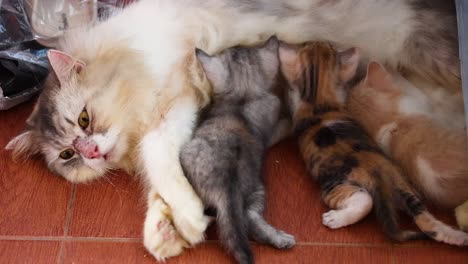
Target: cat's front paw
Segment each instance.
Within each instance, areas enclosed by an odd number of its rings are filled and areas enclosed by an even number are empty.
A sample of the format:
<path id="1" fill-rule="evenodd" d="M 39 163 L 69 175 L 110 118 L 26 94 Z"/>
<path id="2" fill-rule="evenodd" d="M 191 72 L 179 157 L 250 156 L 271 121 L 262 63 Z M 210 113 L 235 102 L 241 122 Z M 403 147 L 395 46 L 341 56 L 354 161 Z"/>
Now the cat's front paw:
<path id="1" fill-rule="evenodd" d="M 210 221 L 209 217 L 204 215 L 203 207 L 200 202 L 195 202 L 189 204 L 182 208 L 178 210 L 173 210 L 173 215 L 174 223 L 177 229 L 184 239 L 192 245 L 202 242 L 204 239 L 204 234 L 207 227 Z"/>
<path id="2" fill-rule="evenodd" d="M 163 261 L 167 258 L 176 256 L 182 253 L 184 247 L 189 247 L 187 243 L 180 235 L 174 227 L 167 215 L 170 213 L 168 208 L 162 200 L 158 200 L 151 204 L 148 210 L 144 226 L 144 247 L 159 261 Z"/>

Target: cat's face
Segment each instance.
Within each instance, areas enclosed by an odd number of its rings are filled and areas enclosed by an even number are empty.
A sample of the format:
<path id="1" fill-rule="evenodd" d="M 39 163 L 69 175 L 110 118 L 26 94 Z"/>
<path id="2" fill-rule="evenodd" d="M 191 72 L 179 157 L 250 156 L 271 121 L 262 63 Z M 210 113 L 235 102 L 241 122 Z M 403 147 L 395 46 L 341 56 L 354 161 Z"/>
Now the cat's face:
<path id="1" fill-rule="evenodd" d="M 281 69 L 289 85 L 287 94 L 290 110 L 293 115 L 298 109 L 302 100 L 306 100 L 309 102 L 325 101 L 337 104 L 343 104 L 346 96 L 344 85 L 355 75 L 359 62 L 359 54 L 357 50 L 353 48 L 342 52 L 336 52 L 332 46 L 327 43 L 314 42 L 299 46 L 293 46 L 282 43 L 279 49 L 279 53 L 281 64 Z"/>
<path id="2" fill-rule="evenodd" d="M 120 103 L 121 98 L 119 94 L 123 91 L 126 84 L 121 82 L 118 78 L 109 79 L 104 76 L 95 76 L 96 69 L 91 68 L 63 53 L 56 51 L 49 51 L 49 58 L 53 70 L 46 83 L 44 90 L 27 122 L 29 127 L 7 145 L 7 149 L 12 149 L 15 155 L 29 155 L 38 153 L 42 154 L 51 171 L 62 176 L 71 182 L 84 182 L 103 175 L 107 170 L 118 167 L 120 161 L 127 151 L 128 145 L 128 139 L 124 129 L 125 125 L 125 111 Z"/>
<path id="3" fill-rule="evenodd" d="M 210 56 L 198 49 L 196 53 L 207 77 L 212 84 L 214 95 L 230 99 L 243 98 L 246 96 L 254 96 L 263 93 L 265 89 L 271 89 L 276 79 L 279 69 L 278 46 L 278 40 L 273 36 L 265 45 L 251 48 L 241 47 L 236 47 L 227 49 L 215 56 Z"/>

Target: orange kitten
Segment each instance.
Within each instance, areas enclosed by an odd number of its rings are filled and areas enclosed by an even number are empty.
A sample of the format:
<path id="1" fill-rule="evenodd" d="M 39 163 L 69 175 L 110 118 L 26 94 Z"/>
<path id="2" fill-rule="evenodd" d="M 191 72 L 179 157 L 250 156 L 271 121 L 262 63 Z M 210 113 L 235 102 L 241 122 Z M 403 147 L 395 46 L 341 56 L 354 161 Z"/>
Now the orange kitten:
<path id="1" fill-rule="evenodd" d="M 348 96 L 347 105 L 350 112 L 366 129 L 386 152 L 399 162 L 414 183 L 426 197 L 436 204 L 451 209 L 461 204 L 468 199 L 468 152 L 466 148 L 466 134 L 464 129 L 449 124 L 450 119 L 462 119 L 463 114 L 455 112 L 449 113 L 434 110 L 432 98 L 398 75 L 389 73 L 384 67 L 375 62 L 370 62 L 367 71 L 367 77 L 358 85 L 351 90 Z"/>

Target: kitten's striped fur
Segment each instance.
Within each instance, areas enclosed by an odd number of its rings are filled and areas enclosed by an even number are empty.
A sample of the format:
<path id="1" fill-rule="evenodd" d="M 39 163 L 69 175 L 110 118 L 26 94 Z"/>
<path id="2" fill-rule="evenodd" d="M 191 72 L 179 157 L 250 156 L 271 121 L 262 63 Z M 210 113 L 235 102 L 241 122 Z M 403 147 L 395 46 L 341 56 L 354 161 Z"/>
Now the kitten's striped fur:
<path id="1" fill-rule="evenodd" d="M 330 45 L 325 43 L 311 43 L 297 50 L 283 46 L 280 50 L 283 71 L 290 84 L 289 96 L 295 132 L 299 139 L 300 150 L 309 172 L 321 187 L 323 202 L 333 209 L 323 215 L 323 223 L 331 228 L 338 228 L 355 223 L 367 215 L 374 208 L 378 220 L 382 225 L 385 233 L 397 242 L 429 236 L 436 240 L 457 245 L 468 245 L 468 234 L 453 229 L 434 218 L 427 210 L 417 193 L 402 174 L 401 170 L 384 154 L 360 126 L 345 110 L 339 100 L 336 91 L 354 76 L 358 64 L 357 51 L 353 49 L 340 54 L 336 53 Z M 396 201 L 400 201 L 402 209 L 412 217 L 422 232 L 416 232 L 401 230 L 398 223 L 397 206 Z"/>

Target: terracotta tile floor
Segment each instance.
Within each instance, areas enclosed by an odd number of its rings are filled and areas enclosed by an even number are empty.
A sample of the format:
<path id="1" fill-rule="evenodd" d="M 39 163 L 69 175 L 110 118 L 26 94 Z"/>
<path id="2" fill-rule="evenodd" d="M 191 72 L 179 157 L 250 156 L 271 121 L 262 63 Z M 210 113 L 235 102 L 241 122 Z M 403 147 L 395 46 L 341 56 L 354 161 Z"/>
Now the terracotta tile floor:
<path id="1" fill-rule="evenodd" d="M 14 162 L 3 149 L 7 141 L 23 129 L 24 121 L 32 108 L 32 103 L 27 103 L 9 111 L 0 112 L 0 201 L 0 263 L 156 263 L 144 249 L 140 240 L 145 207 L 142 197 L 142 189 L 136 179 L 119 172 L 98 181 L 81 185 L 73 185 L 60 178 L 49 173 L 39 159 Z M 320 203 L 317 186 L 307 176 L 294 143 L 290 140 L 272 148 L 267 157 L 265 172 L 265 179 L 268 191 L 266 217 L 272 224 L 296 236 L 299 244 L 292 250 L 282 251 L 259 245 L 253 244 L 256 263 L 455 263 L 468 263 L 468 249 L 452 247 L 429 241 L 393 245 L 383 234 L 372 215 L 354 226 L 339 230 L 330 230 L 321 225 L 321 214 L 327 209 Z M 168 263 L 232 263 L 232 259 L 224 253 L 216 239 L 216 230 L 210 226 L 207 243 L 186 251 L 182 256 L 171 259 Z M 453 224 L 451 214 L 436 212 L 443 220 Z"/>

